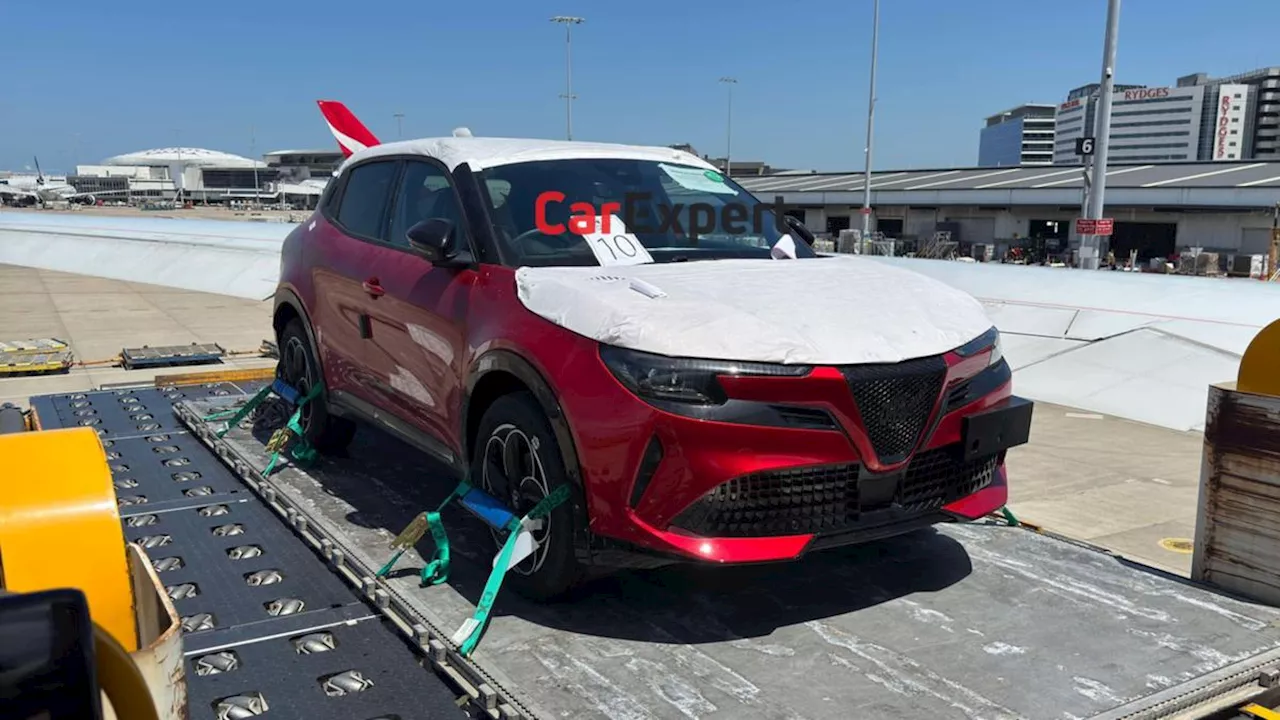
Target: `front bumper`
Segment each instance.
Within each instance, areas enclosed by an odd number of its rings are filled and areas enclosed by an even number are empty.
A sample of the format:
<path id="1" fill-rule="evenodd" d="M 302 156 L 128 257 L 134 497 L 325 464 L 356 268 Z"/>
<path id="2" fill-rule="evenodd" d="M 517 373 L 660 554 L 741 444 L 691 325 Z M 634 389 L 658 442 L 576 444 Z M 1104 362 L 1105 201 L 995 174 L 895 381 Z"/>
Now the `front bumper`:
<path id="1" fill-rule="evenodd" d="M 725 378 L 726 391 L 735 402 L 785 409 L 786 424 L 778 424 L 776 412 L 769 425 L 677 414 L 644 402 L 619 385 L 597 358 L 592 363 L 580 355 L 569 361 L 579 392 L 561 396 L 582 464 L 592 535 L 662 556 L 726 563 L 764 562 L 793 559 L 811 549 L 870 540 L 938 522 L 979 518 L 1003 506 L 1006 499 L 1005 451 L 1028 440 L 1032 403 L 1011 395 L 1007 364 L 1002 375 L 989 373 L 988 358 L 947 356 L 920 438 L 907 453 L 891 456 L 876 439 L 875 418 L 870 427 L 861 417 L 846 372 L 824 366 L 803 377 Z"/>
<path id="2" fill-rule="evenodd" d="M 740 476 L 717 486 L 677 516 L 666 531 L 650 530 L 686 557 L 724 563 L 757 562 L 792 559 L 810 551 L 876 540 L 942 522 L 975 520 L 998 510 L 1007 503 L 1007 473 L 1004 460 L 1007 449 L 1025 443 L 1029 435 L 1032 403 L 1010 396 L 984 410 L 962 418 L 960 441 L 918 452 L 899 470 L 875 473 L 856 463 L 801 466 Z"/>

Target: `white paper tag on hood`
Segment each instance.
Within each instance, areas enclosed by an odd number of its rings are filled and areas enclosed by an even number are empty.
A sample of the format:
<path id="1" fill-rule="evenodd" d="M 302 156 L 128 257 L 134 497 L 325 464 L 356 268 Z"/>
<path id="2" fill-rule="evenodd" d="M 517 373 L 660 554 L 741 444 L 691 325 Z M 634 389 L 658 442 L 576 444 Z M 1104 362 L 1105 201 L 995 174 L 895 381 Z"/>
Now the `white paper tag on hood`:
<path id="1" fill-rule="evenodd" d="M 621 219 L 615 215 L 610 214 L 608 232 L 603 232 L 603 217 L 595 216 L 595 231 L 583 234 L 583 238 L 587 243 L 601 266 L 618 265 L 632 265 L 652 263 L 653 258 L 637 237 L 629 232 Z"/>
<path id="2" fill-rule="evenodd" d="M 781 236 L 778 242 L 773 245 L 770 254 L 773 259 L 797 259 L 795 240 L 788 234 Z"/>

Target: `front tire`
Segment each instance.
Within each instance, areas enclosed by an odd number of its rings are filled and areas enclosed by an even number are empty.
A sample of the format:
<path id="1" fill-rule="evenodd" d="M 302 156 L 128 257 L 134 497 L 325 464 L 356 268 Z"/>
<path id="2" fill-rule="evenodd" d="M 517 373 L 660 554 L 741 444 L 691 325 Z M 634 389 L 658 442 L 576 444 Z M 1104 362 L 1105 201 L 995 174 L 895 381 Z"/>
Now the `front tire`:
<path id="1" fill-rule="evenodd" d="M 289 320 L 278 337 L 279 358 L 276 375 L 304 395 L 318 382 L 322 382 L 322 375 L 301 321 L 296 318 Z M 302 407 L 299 421 L 305 440 L 320 453 L 334 454 L 343 452 L 355 436 L 356 426 L 352 421 L 331 415 L 328 410 L 326 394 L 322 391 L 320 395 Z"/>
<path id="2" fill-rule="evenodd" d="M 541 500 L 569 481 L 554 433 L 540 406 L 529 392 L 518 392 L 498 398 L 483 414 L 472 452 L 470 475 L 472 484 L 500 500 L 519 517 L 525 516 Z M 532 555 L 508 571 L 507 582 L 520 594 L 535 600 L 552 600 L 574 588 L 583 577 L 583 567 L 577 560 L 573 544 L 575 518 L 571 500 L 560 504 L 544 519 L 542 527 L 531 531 L 539 546 Z M 506 533 L 491 531 L 499 550 Z"/>

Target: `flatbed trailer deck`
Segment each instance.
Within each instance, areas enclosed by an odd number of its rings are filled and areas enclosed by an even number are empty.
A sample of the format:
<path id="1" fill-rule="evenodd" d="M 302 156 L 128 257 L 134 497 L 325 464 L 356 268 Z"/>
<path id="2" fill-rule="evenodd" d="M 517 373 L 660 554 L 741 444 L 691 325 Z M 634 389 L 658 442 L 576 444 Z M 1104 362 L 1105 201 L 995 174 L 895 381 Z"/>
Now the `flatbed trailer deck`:
<path id="1" fill-rule="evenodd" d="M 373 573 L 389 558 L 388 542 L 421 510 L 437 506 L 456 482 L 424 455 L 371 428 L 362 428 L 347 458 L 326 459 L 306 470 L 288 464 L 265 479 L 267 428 L 239 427 L 219 440 L 203 417 L 247 399 L 241 386 L 223 395 L 145 396 L 149 406 L 176 402 L 161 431 L 177 438 L 179 421 L 196 436 L 182 438 L 181 452 L 219 481 L 202 502 L 234 495 L 287 519 L 276 531 L 309 541 L 337 572 L 388 620 L 360 620 L 384 633 L 396 628 L 420 647 L 439 673 L 472 698 L 472 708 L 490 716 L 600 718 L 1126 718 L 1169 717 L 1206 697 L 1251 696 L 1260 670 L 1280 667 L 1280 610 L 1246 603 L 1075 543 L 996 523 L 942 526 L 875 543 L 812 554 L 798 563 L 742 567 L 675 567 L 624 572 L 595 581 L 570 602 L 538 606 L 508 592 L 499 596 L 487 633 L 470 660 L 459 657 L 447 638 L 475 608 L 495 548 L 487 528 L 455 508 L 444 513 L 456 562 L 448 583 L 422 588 L 417 577 L 430 541 L 405 554 L 388 580 L 373 581 Z M 423 717 L 431 698 L 446 696 L 445 685 L 386 681 L 413 709 L 401 717 Z M 338 596 L 337 578 L 319 561 L 297 571 L 318 596 Z M 377 656 L 391 678 L 409 664 L 404 646 L 382 642 Z M 75 421 L 72 395 L 33 400 L 37 412 Z M 217 646 L 205 638 L 218 629 L 188 633 L 188 654 Z M 193 681 L 193 707 L 216 693 Z M 213 454 L 245 481 L 240 485 Z M 164 548 L 152 548 L 153 561 L 166 555 Z M 196 452 L 197 438 L 214 454 Z"/>

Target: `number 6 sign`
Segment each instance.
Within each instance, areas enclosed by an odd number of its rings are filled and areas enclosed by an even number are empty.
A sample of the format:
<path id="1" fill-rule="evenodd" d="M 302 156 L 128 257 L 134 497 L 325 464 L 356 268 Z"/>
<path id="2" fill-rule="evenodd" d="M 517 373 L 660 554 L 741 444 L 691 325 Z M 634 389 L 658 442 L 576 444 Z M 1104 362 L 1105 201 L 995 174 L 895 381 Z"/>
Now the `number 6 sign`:
<path id="1" fill-rule="evenodd" d="M 1075 145 L 1076 154 L 1082 156 L 1090 156 L 1094 154 L 1094 147 L 1095 139 L 1092 137 L 1083 137 L 1077 139 Z"/>
<path id="2" fill-rule="evenodd" d="M 603 218 L 596 217 L 595 231 L 582 235 L 601 266 L 618 265 L 633 265 L 653 262 L 653 258 L 635 235 L 627 232 L 624 223 L 615 215 L 610 215 L 610 233 L 600 233 Z"/>

